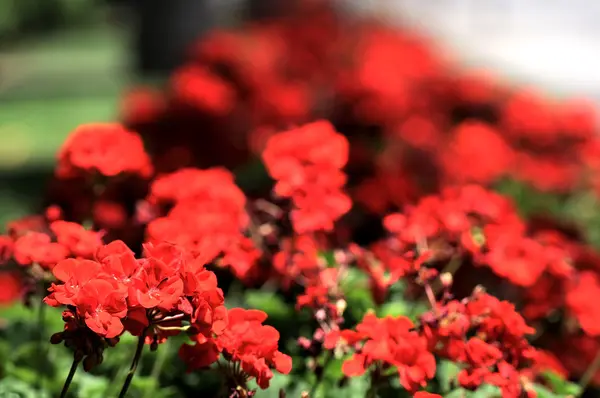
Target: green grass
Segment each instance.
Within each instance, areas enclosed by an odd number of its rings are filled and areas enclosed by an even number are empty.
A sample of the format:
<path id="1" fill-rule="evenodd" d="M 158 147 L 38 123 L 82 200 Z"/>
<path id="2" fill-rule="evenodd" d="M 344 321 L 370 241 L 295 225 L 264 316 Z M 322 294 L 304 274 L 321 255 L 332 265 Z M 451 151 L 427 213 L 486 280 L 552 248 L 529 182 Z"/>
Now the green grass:
<path id="1" fill-rule="evenodd" d="M 72 99 L 36 100 L 8 102 L 0 106 L 0 169 L 4 170 L 23 167 L 38 167 L 51 164 L 54 160 L 56 152 L 67 135 L 78 125 L 83 123 L 114 120 L 117 97 L 85 98 Z"/>
<path id="2" fill-rule="evenodd" d="M 18 47 L 0 52 L 3 77 L 0 83 L 0 172 L 15 171 L 31 168 L 52 167 L 56 152 L 67 135 L 78 125 L 83 123 L 115 120 L 118 100 L 122 90 L 127 84 L 128 76 L 124 61 L 124 42 L 122 33 L 108 27 L 62 32 L 22 43 Z"/>

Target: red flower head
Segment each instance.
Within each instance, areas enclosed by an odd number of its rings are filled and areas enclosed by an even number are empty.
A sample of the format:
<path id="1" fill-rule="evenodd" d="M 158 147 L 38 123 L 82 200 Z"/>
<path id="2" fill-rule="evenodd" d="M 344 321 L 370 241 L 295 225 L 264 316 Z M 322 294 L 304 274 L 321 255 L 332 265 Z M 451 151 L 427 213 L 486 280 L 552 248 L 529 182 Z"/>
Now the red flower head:
<path id="1" fill-rule="evenodd" d="M 173 75 L 171 83 L 172 89 L 176 98 L 183 103 L 209 114 L 219 116 L 224 116 L 231 112 L 235 105 L 236 95 L 234 90 L 222 79 L 208 70 L 201 67 L 191 66 L 185 66 L 179 70 Z"/>
<path id="2" fill-rule="evenodd" d="M 569 288 L 566 298 L 566 304 L 568 308 L 578 321 L 581 327 L 585 333 L 591 336 L 596 336 L 600 335 L 600 309 L 594 298 L 600 297 L 600 281 L 596 273 L 589 271 L 584 271 L 579 274 L 576 279 Z"/>
<path id="3" fill-rule="evenodd" d="M 503 175 L 508 173 L 512 163 L 512 151 L 499 134 L 492 127 L 478 121 L 467 121 L 458 126 L 455 131 L 453 139 L 448 148 L 443 148 L 442 158 L 447 178 L 451 181 L 462 183 L 470 182 L 488 184 L 493 182 Z"/>
<path id="4" fill-rule="evenodd" d="M 111 338 L 120 335 L 124 328 L 121 320 L 126 316 L 128 309 L 126 299 L 126 292 L 118 287 L 120 286 L 115 281 L 102 279 L 94 279 L 83 285 L 79 292 L 75 303 L 77 308 L 78 314 L 84 319 L 87 326 L 99 335 L 107 338 Z"/>
<path id="5" fill-rule="evenodd" d="M 142 140 L 136 133 L 129 131 L 119 124 L 99 123 L 79 126 L 66 140 L 58 154 L 58 164 L 56 170 L 57 177 L 68 178 L 83 174 L 91 174 L 96 173 L 108 177 L 113 177 L 123 173 L 136 174 L 146 178 L 152 173 L 152 167 L 149 157 L 145 151 Z"/>
<path id="6" fill-rule="evenodd" d="M 56 236 L 57 242 L 68 249 L 73 257 L 92 258 L 98 249 L 102 244 L 101 234 L 94 231 L 87 230 L 81 225 L 76 223 L 64 221 L 55 221 L 50 224 L 50 229 Z"/>
<path id="7" fill-rule="evenodd" d="M 269 381 L 272 375 L 270 370 L 271 366 L 281 373 L 288 374 L 291 370 L 292 362 L 290 357 L 278 351 L 279 332 L 272 327 L 261 324 L 266 320 L 267 316 L 264 312 L 256 310 L 247 310 L 239 308 L 235 308 L 228 311 L 228 326 L 222 335 L 217 338 L 217 346 L 233 358 L 231 360 L 241 362 L 242 368 L 247 374 L 256 378 L 259 385 L 263 389 L 269 387 Z"/>
<path id="8" fill-rule="evenodd" d="M 346 176 L 341 170 L 348 161 L 348 141 L 344 136 L 336 132 L 328 121 L 318 121 L 298 128 L 271 136 L 263 153 L 263 159 L 269 173 L 277 182 L 273 190 L 276 195 L 291 199 L 295 207 L 291 216 L 295 231 L 299 233 L 321 230 L 329 231 L 333 229 L 333 223 L 351 209 L 351 201 L 342 189 L 346 182 Z"/>
<path id="9" fill-rule="evenodd" d="M 69 250 L 64 246 L 59 243 L 52 242 L 50 236 L 43 233 L 35 232 L 29 232 L 17 239 L 14 245 L 14 250 L 13 254 L 15 259 L 19 264 L 24 265 L 38 264 L 46 269 L 51 269 L 60 261 L 65 259 L 69 254 Z"/>

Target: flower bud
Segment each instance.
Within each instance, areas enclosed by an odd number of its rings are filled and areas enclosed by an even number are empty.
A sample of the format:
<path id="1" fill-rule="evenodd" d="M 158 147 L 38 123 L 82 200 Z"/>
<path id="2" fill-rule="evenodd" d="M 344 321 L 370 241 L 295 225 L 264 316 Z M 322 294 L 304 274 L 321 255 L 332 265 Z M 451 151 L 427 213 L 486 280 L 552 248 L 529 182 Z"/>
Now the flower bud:
<path id="1" fill-rule="evenodd" d="M 440 275 L 440 280 L 442 284 L 445 288 L 449 288 L 452 284 L 453 282 L 453 278 L 452 274 L 448 272 L 445 272 Z"/>
<path id="2" fill-rule="evenodd" d="M 302 336 L 298 338 L 298 345 L 302 348 L 306 350 L 308 350 L 312 344 L 310 340 L 307 338 Z"/>
<path id="3" fill-rule="evenodd" d="M 347 307 L 347 302 L 343 299 L 339 299 L 336 303 L 336 308 L 338 316 L 342 316 L 344 312 Z"/>
<path id="4" fill-rule="evenodd" d="M 326 312 L 324 309 L 320 309 L 315 313 L 315 317 L 317 321 L 321 321 L 321 322 L 326 320 L 327 316 Z"/>
<path id="5" fill-rule="evenodd" d="M 60 332 L 52 335 L 50 339 L 51 344 L 60 344 L 63 340 L 63 334 L 64 333 Z"/>

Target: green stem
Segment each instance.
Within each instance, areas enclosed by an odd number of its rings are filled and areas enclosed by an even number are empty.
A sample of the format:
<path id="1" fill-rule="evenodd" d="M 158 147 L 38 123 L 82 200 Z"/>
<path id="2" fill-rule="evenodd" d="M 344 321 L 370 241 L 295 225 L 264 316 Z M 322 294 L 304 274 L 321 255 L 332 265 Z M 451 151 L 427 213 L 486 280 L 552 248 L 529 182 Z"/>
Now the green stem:
<path id="1" fill-rule="evenodd" d="M 118 398 L 123 398 L 125 397 L 130 385 L 138 365 L 145 343 L 145 339 L 147 331 L 145 329 L 138 339 L 138 342 L 134 356 L 128 373 Z"/>
<path id="2" fill-rule="evenodd" d="M 317 389 L 320 385 L 322 382 L 325 371 L 330 362 L 333 358 L 333 355 L 331 351 L 327 351 L 324 353 L 325 357 L 323 361 L 322 370 L 319 374 L 316 381 L 311 388 L 308 395 L 309 397 L 313 397 L 314 396 Z"/>
<path id="3" fill-rule="evenodd" d="M 66 396 L 77 369 L 79 364 L 81 360 L 79 358 L 79 360 L 74 358 L 73 362 L 70 369 L 69 373 L 61 391 L 60 398 L 65 398 Z"/>
<path id="4" fill-rule="evenodd" d="M 46 349 L 47 343 L 44 339 L 45 335 L 45 310 L 46 306 L 43 302 L 41 298 L 37 301 L 37 331 L 36 342 L 38 346 L 38 350 L 37 350 L 40 354 L 40 358 L 46 358 Z M 45 360 L 37 361 L 37 368 L 36 389 L 39 390 L 43 389 L 44 385 L 44 378 L 43 376 L 45 364 Z"/>
<path id="5" fill-rule="evenodd" d="M 581 389 L 578 397 L 582 395 L 592 380 L 593 378 L 600 368 L 600 351 L 599 349 L 595 357 L 588 367 L 578 383 Z"/>
<path id="6" fill-rule="evenodd" d="M 169 339 L 163 344 L 162 351 L 160 348 L 157 353 L 157 357 L 151 372 L 151 379 L 159 383 L 160 374 L 168 356 L 170 351 L 170 340 Z M 155 392 L 151 386 L 145 392 L 143 398 L 150 398 Z"/>

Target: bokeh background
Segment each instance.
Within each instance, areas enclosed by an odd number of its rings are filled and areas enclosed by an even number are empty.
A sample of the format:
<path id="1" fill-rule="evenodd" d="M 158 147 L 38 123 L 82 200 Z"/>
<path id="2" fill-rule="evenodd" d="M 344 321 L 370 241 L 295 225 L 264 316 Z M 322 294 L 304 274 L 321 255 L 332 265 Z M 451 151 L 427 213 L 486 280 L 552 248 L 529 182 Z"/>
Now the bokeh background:
<path id="1" fill-rule="evenodd" d="M 249 19 L 264 18 L 284 11 L 292 0 L 0 0 L 0 229 L 9 221 L 35 212 L 54 166 L 56 152 L 68 134 L 80 123 L 117 120 L 121 94 L 129 87 L 139 82 L 158 84 L 184 59 L 187 46 L 213 27 L 234 25 Z M 370 13 L 393 24 L 404 25 L 434 39 L 442 50 L 468 68 L 480 68 L 502 77 L 510 83 L 534 86 L 555 96 L 581 96 L 600 102 L 600 14 L 600 2 L 587 0 L 335 0 L 341 12 Z"/>

